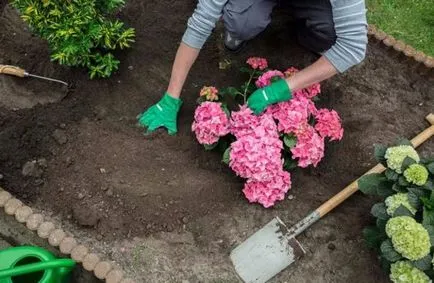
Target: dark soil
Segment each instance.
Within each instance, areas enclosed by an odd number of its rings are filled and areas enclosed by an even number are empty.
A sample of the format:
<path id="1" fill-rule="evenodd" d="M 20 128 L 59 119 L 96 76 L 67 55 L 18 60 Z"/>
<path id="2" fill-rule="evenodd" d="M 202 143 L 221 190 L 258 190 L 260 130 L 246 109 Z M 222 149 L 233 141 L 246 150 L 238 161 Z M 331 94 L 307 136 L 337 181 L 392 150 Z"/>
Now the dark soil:
<path id="1" fill-rule="evenodd" d="M 211 243 L 223 237 L 225 243 L 217 252 L 226 256 L 234 245 L 248 235 L 277 215 L 291 225 L 375 164 L 371 154 L 375 143 L 392 143 L 397 137 L 412 137 L 427 126 L 423 117 L 434 110 L 434 83 L 432 77 L 420 74 L 416 67 L 378 45 L 370 44 L 365 63 L 322 84 L 321 104 L 336 109 L 343 119 L 345 134 L 342 143 L 329 143 L 324 160 L 317 169 L 300 170 L 293 173 L 293 200 L 285 200 L 272 209 L 249 205 L 241 193 L 242 183 L 222 164 L 217 153 L 207 152 L 197 144 L 190 130 L 196 97 L 202 85 L 229 86 L 242 82 L 237 72 L 248 56 L 266 56 L 271 66 L 281 69 L 291 66 L 304 67 L 316 58 L 297 45 L 290 24 L 282 14 L 276 13 L 276 20 L 267 31 L 250 43 L 244 52 L 237 55 L 228 54 L 221 46 L 221 24 L 208 42 L 195 65 L 183 92 L 184 105 L 179 116 L 179 134 L 172 137 L 163 132 L 143 137 L 143 130 L 135 127 L 135 116 L 160 98 L 168 83 L 173 59 L 188 17 L 192 13 L 196 1 L 147 1 L 131 0 L 119 16 L 136 29 L 137 39 L 132 49 L 118 54 L 122 62 L 119 71 L 108 80 L 89 80 L 85 70 L 71 69 L 51 63 L 46 43 L 31 34 L 12 9 L 6 5 L 0 18 L 0 63 L 19 65 L 32 73 L 59 78 L 75 84 L 74 89 L 58 102 L 25 109 L 0 108 L 0 173 L 5 175 L 0 184 L 31 205 L 52 210 L 91 237 L 102 237 L 108 242 L 135 236 L 144 237 L 161 232 L 181 232 L 186 229 L 194 235 L 195 245 L 207 249 Z M 361 231 L 369 220 L 369 209 L 374 201 L 358 193 L 312 229 L 305 240 L 310 255 L 298 271 L 311 274 L 307 282 L 379 282 L 385 280 L 375 258 L 362 244 Z M 13 84 L 30 91 L 64 91 L 61 86 L 41 81 L 3 77 L 0 82 L 11 93 L 2 94 L 14 97 L 13 89 L 6 86 Z M 41 178 L 22 177 L 22 168 L 25 162 L 46 158 L 49 164 Z M 232 232 L 219 235 L 219 226 L 234 220 Z M 223 70 L 218 69 L 219 61 L 232 60 L 231 69 Z M 430 141 L 421 148 L 432 153 L 434 142 Z M 278 280 L 302 278 L 301 273 L 295 273 L 294 277 L 283 277 Z"/>

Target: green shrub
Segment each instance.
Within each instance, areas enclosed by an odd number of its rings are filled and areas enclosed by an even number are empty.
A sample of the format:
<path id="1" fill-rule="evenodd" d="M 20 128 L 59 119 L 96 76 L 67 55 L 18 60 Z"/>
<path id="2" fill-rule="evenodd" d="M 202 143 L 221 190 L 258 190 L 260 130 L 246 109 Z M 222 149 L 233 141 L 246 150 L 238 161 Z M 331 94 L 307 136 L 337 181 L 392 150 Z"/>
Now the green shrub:
<path id="1" fill-rule="evenodd" d="M 125 4 L 124 0 L 12 0 L 11 4 L 18 9 L 23 20 L 28 23 L 34 33 L 47 40 L 51 51 L 52 60 L 68 66 L 79 66 L 88 68 L 90 77 L 108 77 L 118 69 L 119 61 L 111 54 L 112 50 L 128 48 L 134 40 L 135 34 L 134 29 L 125 27 L 124 23 L 110 17 L 114 12 Z"/>
<path id="2" fill-rule="evenodd" d="M 377 146 L 375 152 L 375 158 L 386 167 L 384 173 L 369 174 L 360 178 L 358 182 L 359 189 L 364 193 L 381 197 L 381 202 L 374 204 L 370 212 L 375 218 L 375 224 L 365 228 L 363 233 L 368 246 L 376 250 L 382 265 L 390 275 L 391 281 L 395 283 L 410 282 L 416 282 L 427 283 L 434 278 L 433 258 L 434 252 L 434 158 L 420 158 L 418 154 L 408 141 L 403 140 L 400 145 L 392 147 Z"/>

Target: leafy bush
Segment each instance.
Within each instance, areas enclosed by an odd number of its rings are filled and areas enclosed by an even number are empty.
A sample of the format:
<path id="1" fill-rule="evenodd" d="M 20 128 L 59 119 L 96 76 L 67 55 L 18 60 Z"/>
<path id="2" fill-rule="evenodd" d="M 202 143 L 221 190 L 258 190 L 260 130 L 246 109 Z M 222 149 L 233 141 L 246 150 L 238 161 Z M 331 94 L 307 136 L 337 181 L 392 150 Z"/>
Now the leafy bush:
<path id="1" fill-rule="evenodd" d="M 372 206 L 371 213 L 376 219 L 376 225 L 365 228 L 364 233 L 367 244 L 378 252 L 380 260 L 383 266 L 390 274 L 390 278 L 394 283 L 409 282 L 419 282 L 424 283 L 434 279 L 433 261 L 434 243 L 434 158 L 425 159 L 420 157 L 408 141 L 403 140 L 400 145 L 392 147 L 376 146 L 375 153 L 376 159 L 387 168 L 383 174 L 372 174 L 361 177 L 358 183 L 359 188 L 363 193 L 380 196 L 386 199 Z"/>
<path id="2" fill-rule="evenodd" d="M 22 19 L 27 23 L 35 33 L 48 41 L 52 60 L 68 66 L 79 66 L 89 68 L 90 78 L 101 77 L 108 77 L 118 69 L 119 61 L 111 54 L 112 50 L 128 48 L 134 41 L 135 33 L 134 29 L 125 27 L 123 23 L 116 19 L 108 17 L 125 4 L 124 0 L 12 0 L 11 4 L 20 11 Z"/>

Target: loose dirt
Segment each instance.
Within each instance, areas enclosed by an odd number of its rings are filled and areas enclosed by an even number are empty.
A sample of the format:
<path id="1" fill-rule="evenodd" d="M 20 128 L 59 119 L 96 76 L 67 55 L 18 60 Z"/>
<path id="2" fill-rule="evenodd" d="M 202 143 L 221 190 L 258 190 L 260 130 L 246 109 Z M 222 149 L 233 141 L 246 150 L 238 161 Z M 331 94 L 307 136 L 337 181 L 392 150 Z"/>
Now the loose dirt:
<path id="1" fill-rule="evenodd" d="M 220 161 L 219 154 L 206 151 L 196 143 L 190 129 L 197 95 L 203 85 L 227 86 L 239 84 L 242 80 L 237 70 L 250 55 L 267 57 L 271 66 L 281 69 L 291 66 L 304 67 L 316 58 L 297 45 L 290 22 L 284 13 L 277 11 L 272 25 L 261 35 L 250 43 L 244 52 L 234 55 L 224 51 L 221 44 L 222 28 L 219 24 L 197 61 L 183 91 L 184 105 L 179 116 L 179 134 L 173 137 L 161 132 L 148 136 L 135 126 L 135 116 L 160 98 L 167 85 L 173 59 L 188 17 L 194 9 L 195 1 L 148 1 L 130 0 L 119 16 L 137 31 L 137 39 L 132 49 L 118 54 L 121 64 L 119 71 L 108 80 L 89 80 L 84 70 L 71 69 L 50 63 L 47 44 L 31 34 L 13 9 L 7 5 L 0 12 L 0 63 L 19 65 L 31 72 L 72 82 L 76 87 L 65 96 L 55 96 L 54 100 L 43 99 L 18 107 L 23 95 L 45 96 L 50 93 L 57 93 L 62 86 L 41 81 L 0 77 L 0 97 L 8 97 L 8 103 L 0 103 L 0 184 L 25 202 L 58 216 L 59 220 L 83 239 L 118 262 L 140 282 L 238 282 L 228 257 L 230 250 L 276 215 L 291 225 L 375 164 L 372 155 L 374 143 L 391 143 L 398 137 L 412 137 L 427 126 L 423 117 L 434 110 L 434 80 L 419 73 L 414 66 L 378 45 L 370 44 L 366 61 L 353 69 L 322 84 L 321 104 L 335 109 L 341 114 L 345 130 L 343 142 L 328 144 L 325 158 L 318 168 L 294 171 L 291 198 L 270 209 L 248 204 L 241 192 L 242 184 Z M 362 228 L 370 221 L 369 210 L 375 200 L 358 193 L 298 239 L 306 246 L 307 255 L 293 267 L 279 275 L 273 282 L 386 282 L 386 277 L 380 269 L 374 254 L 366 248 L 361 237 Z M 22 176 L 24 163 L 42 158 L 47 161 L 41 177 Z M 432 155 L 434 142 L 430 141 L 420 149 Z M 226 59 L 231 61 L 230 69 L 220 70 L 218 65 Z"/>

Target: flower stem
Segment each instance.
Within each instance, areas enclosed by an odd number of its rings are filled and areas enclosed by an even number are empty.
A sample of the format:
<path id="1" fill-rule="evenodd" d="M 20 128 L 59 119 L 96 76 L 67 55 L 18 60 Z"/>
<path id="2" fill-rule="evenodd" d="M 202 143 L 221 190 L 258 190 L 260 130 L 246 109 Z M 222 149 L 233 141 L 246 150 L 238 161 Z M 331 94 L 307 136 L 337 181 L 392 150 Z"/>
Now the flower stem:
<path id="1" fill-rule="evenodd" d="M 255 70 L 253 70 L 250 75 L 249 81 L 248 81 L 244 90 L 243 96 L 244 100 L 244 104 L 246 103 L 247 95 L 247 91 L 250 85 L 255 73 Z"/>

